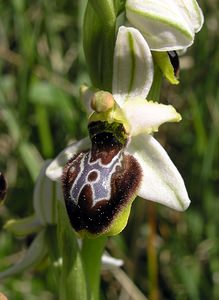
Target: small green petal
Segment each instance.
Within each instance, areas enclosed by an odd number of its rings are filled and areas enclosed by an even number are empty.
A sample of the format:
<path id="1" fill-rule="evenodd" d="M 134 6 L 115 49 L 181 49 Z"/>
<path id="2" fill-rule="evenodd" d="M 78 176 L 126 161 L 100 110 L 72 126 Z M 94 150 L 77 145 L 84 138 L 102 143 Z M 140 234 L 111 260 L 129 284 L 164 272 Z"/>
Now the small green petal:
<path id="1" fill-rule="evenodd" d="M 157 64 L 161 70 L 166 79 L 172 84 L 178 84 L 179 82 L 175 76 L 174 73 L 174 69 L 170 61 L 168 54 L 165 52 L 156 52 L 154 51 L 152 55 L 153 55 L 154 60 Z"/>

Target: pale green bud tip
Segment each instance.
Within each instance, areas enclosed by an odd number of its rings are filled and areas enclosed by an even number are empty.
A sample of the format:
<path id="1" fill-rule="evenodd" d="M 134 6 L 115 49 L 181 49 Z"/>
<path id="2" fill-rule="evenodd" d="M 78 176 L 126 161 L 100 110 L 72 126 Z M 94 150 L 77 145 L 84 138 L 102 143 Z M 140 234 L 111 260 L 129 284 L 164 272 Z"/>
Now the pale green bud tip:
<path id="1" fill-rule="evenodd" d="M 95 111 L 99 113 L 103 112 L 107 112 L 109 110 L 113 108 L 115 102 L 113 97 L 111 93 L 104 91 L 97 91 L 93 96 L 91 100 L 91 108 Z"/>

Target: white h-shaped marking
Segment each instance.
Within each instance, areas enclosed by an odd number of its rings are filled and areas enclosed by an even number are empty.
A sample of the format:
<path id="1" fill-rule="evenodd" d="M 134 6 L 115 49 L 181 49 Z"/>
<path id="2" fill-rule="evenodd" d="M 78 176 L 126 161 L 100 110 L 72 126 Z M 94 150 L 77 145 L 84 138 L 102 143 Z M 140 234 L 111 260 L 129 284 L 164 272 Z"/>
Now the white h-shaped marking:
<path id="1" fill-rule="evenodd" d="M 111 182 L 112 176 L 116 170 L 116 166 L 121 166 L 122 151 L 119 151 L 113 158 L 109 164 L 105 165 L 101 163 L 101 158 L 91 163 L 91 151 L 87 152 L 89 153 L 84 153 L 83 157 L 80 164 L 80 171 L 73 184 L 70 191 L 71 198 L 77 206 L 78 202 L 78 199 L 82 190 L 85 185 L 90 184 L 92 191 L 92 201 L 93 199 L 92 207 L 98 202 L 102 200 L 109 200 L 111 196 Z M 92 182 L 87 179 L 92 172 L 97 172 L 97 177 Z"/>

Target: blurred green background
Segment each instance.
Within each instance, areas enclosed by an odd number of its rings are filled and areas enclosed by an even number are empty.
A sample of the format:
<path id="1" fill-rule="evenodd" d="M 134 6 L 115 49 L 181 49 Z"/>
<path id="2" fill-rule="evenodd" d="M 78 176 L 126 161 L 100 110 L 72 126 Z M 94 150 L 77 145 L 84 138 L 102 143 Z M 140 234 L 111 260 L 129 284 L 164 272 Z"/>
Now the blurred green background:
<path id="1" fill-rule="evenodd" d="M 113 256 L 124 259 L 123 270 L 140 291 L 151 299 L 184 300 L 219 299 L 219 109 L 219 0 L 199 0 L 205 16 L 205 23 L 201 32 L 197 34 L 194 45 L 181 58 L 180 86 L 171 86 L 164 81 L 161 102 L 173 104 L 182 115 L 183 119 L 178 125 L 170 124 L 164 125 L 156 136 L 165 148 L 183 176 L 192 202 L 190 208 L 184 213 L 178 213 L 162 206 L 148 203 L 140 199 L 135 200 L 128 225 L 121 235 L 108 239 L 107 249 Z M 40 0 L 36 1 L 16 0 L 6 1 L 0 0 L 0 171 L 4 172 L 8 180 L 9 189 L 5 203 L 0 209 L 0 270 L 16 262 L 29 242 L 16 239 L 2 228 L 7 219 L 27 216 L 33 212 L 32 197 L 34 182 L 44 159 L 53 157 L 71 141 L 82 138 L 87 134 L 85 109 L 78 96 L 80 83 L 89 83 L 83 55 L 81 31 L 83 11 L 87 1 L 63 0 Z M 0 282 L 0 292 L 5 293 L 10 300 L 58 299 L 57 287 L 51 266 L 45 263 L 32 270 Z M 134 293 L 130 296 L 127 278 L 123 273 L 123 279 L 109 271 L 102 271 L 102 299 L 141 299 Z"/>

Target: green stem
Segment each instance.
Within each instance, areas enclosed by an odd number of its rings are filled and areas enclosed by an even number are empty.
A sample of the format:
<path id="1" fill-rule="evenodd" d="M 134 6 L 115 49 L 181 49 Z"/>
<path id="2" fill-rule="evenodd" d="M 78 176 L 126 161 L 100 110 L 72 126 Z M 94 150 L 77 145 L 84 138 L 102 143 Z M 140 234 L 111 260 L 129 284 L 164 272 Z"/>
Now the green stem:
<path id="1" fill-rule="evenodd" d="M 60 257 L 59 249 L 58 245 L 57 234 L 57 226 L 55 225 L 47 225 L 45 233 L 46 235 L 46 240 L 49 251 L 50 258 L 53 263 L 58 261 Z M 59 269 L 54 267 L 54 274 L 56 278 L 57 279 L 58 279 L 60 275 L 59 271 L 60 271 Z"/>
<path id="2" fill-rule="evenodd" d="M 60 282 L 60 290 L 59 299 L 64 300 L 71 300 L 75 299 L 80 300 L 87 300 L 87 288 L 83 266 L 77 240 L 69 221 L 65 208 L 62 204 L 58 204 L 58 239 L 62 261 L 62 268 Z"/>
<path id="3" fill-rule="evenodd" d="M 101 265 L 101 259 L 106 242 L 106 237 L 99 237 L 95 239 L 92 239 L 86 238 L 83 240 L 83 244 L 81 253 L 87 280 L 90 293 L 89 298 L 91 300 L 98 300 L 99 298 L 100 283 Z"/>

